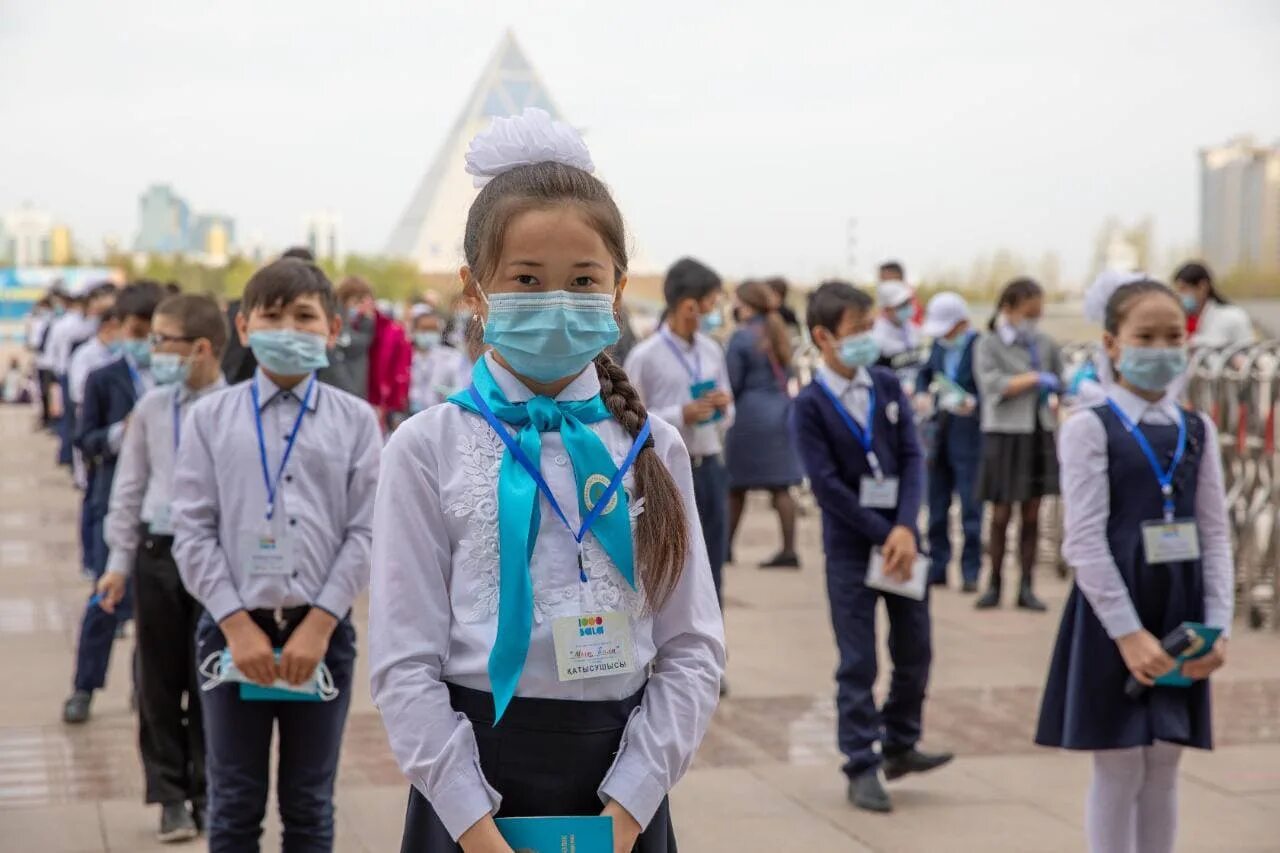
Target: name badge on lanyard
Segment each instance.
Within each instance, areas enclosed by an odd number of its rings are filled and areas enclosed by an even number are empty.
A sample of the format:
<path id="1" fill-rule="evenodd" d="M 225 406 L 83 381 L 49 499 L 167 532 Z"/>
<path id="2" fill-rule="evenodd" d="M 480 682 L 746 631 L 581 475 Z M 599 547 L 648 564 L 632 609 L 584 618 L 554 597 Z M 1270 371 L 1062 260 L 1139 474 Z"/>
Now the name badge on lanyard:
<path id="1" fill-rule="evenodd" d="M 864 507 L 878 509 L 895 509 L 898 504 L 899 478 L 885 476 L 873 448 L 874 428 L 877 405 L 877 399 L 874 384 L 868 389 L 869 401 L 866 429 L 859 426 L 842 402 L 822 379 L 815 379 L 817 383 L 833 403 L 838 414 L 863 449 L 873 475 L 860 478 L 859 503 Z"/>
<path id="2" fill-rule="evenodd" d="M 1163 516 L 1161 520 L 1144 522 L 1141 527 L 1145 560 L 1147 564 L 1160 564 L 1198 560 L 1201 555 L 1197 525 L 1195 519 L 1176 519 L 1175 512 L 1173 477 L 1185 454 L 1187 438 L 1186 414 L 1179 410 L 1177 445 L 1173 458 L 1167 469 L 1162 466 L 1149 442 L 1138 425 L 1133 422 L 1114 401 L 1108 398 L 1108 404 L 1126 430 L 1135 440 L 1146 457 L 1156 477 L 1163 499 Z"/>
<path id="3" fill-rule="evenodd" d="M 571 534 L 578 546 L 577 563 L 582 611 L 579 615 L 552 619 L 552 631 L 559 681 L 571 681 L 630 673 L 636 670 L 630 615 L 621 611 L 598 611 L 590 594 L 589 581 L 583 561 L 582 542 L 599 515 L 614 509 L 624 477 L 649 438 L 651 423 L 646 419 L 625 458 L 598 498 L 592 504 L 579 529 L 574 530 L 542 474 L 540 468 L 522 449 L 473 386 L 470 395 L 479 412 L 502 441 L 516 462 L 528 473 L 556 516 Z M 592 475 L 603 483 L 603 475 Z"/>
<path id="4" fill-rule="evenodd" d="M 251 576 L 288 576 L 292 574 L 293 566 L 292 542 L 282 519 L 277 519 L 275 512 L 279 486 L 293 449 L 317 379 L 313 375 L 300 402 L 299 411 L 287 439 L 286 446 L 273 479 L 268 464 L 259 395 L 256 378 L 251 385 L 251 396 L 260 453 L 260 460 L 267 497 L 267 505 L 263 521 L 242 531 L 240 537 L 240 557 L 244 571 Z"/>

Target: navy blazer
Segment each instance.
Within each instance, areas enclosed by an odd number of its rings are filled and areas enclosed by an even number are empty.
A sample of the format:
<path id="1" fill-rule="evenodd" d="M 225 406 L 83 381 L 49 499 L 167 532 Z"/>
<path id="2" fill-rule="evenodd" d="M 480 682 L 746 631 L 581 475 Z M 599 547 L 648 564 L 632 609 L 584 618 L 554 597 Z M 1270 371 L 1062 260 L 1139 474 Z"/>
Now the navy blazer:
<path id="1" fill-rule="evenodd" d="M 967 392 L 979 399 L 979 392 L 973 367 L 975 346 L 979 336 L 971 335 L 962 352 L 955 377 L 953 381 Z M 932 345 L 929 357 L 919 374 L 917 389 L 923 391 L 932 383 L 935 373 L 947 375 L 944 367 L 946 350 L 939 342 L 935 341 Z"/>
<path id="2" fill-rule="evenodd" d="M 108 435 L 111 427 L 125 419 L 131 412 L 138 399 L 138 392 L 128 364 L 122 357 L 91 372 L 86 380 L 82 410 L 75 437 L 75 444 L 83 453 L 88 475 L 86 503 L 96 511 L 106 512 L 117 459 L 116 453 L 109 446 Z"/>
<path id="3" fill-rule="evenodd" d="M 872 547 L 882 545 L 894 526 L 904 526 L 915 532 L 924 488 L 924 459 L 914 423 L 912 407 L 893 371 L 879 367 L 869 368 L 878 402 L 874 418 L 873 448 L 884 474 L 900 478 L 897 509 L 862 508 L 859 501 L 861 478 L 872 474 L 864 452 L 826 392 L 813 382 L 800 391 L 794 402 L 790 422 L 793 439 L 822 512 L 824 549 L 829 562 L 851 562 L 865 567 Z"/>

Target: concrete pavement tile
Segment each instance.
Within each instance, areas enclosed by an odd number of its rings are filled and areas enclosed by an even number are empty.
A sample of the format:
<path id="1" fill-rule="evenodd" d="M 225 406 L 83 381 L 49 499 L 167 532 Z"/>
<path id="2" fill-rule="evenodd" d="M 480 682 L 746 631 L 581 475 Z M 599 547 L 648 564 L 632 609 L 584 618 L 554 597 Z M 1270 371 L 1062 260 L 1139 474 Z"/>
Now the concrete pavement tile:
<path id="1" fill-rule="evenodd" d="M 1273 793 L 1280 796 L 1280 744 L 1252 744 L 1254 745 L 1221 747 L 1210 752 L 1195 750 L 1184 750 L 1181 767 L 1183 777 L 1193 779 L 1220 791 L 1231 793 Z"/>
<path id="2" fill-rule="evenodd" d="M 387 851 L 398 850 L 401 844 L 409 785 L 365 787 L 343 787 L 340 782 L 335 798 L 338 822 L 344 836 L 353 838 L 369 851 Z"/>
<path id="3" fill-rule="evenodd" d="M 741 817 L 775 817 L 781 820 L 796 820 L 806 817 L 806 811 L 780 788 L 772 774 L 751 769 L 700 769 L 689 772 L 677 786 L 671 796 L 673 818 L 678 828 L 682 823 L 682 815 L 694 820 L 705 815 L 715 815 L 718 819 L 735 820 Z"/>
<path id="4" fill-rule="evenodd" d="M 839 811 L 826 810 L 821 812 L 869 848 L 887 853 L 937 853 L 941 851 L 983 851 L 1005 850 L 1020 853 L 1078 853 L 1083 846 L 1079 830 L 1036 808 L 1019 803 L 1000 803 L 941 805 L 894 794 L 895 813 L 888 815 L 869 814 L 847 805 Z"/>
<path id="5" fill-rule="evenodd" d="M 1280 815 L 1264 801 L 1259 803 L 1242 796 L 1224 793 L 1210 788 L 1184 776 L 1179 783 L 1178 848 L 1220 851 L 1267 850 L 1274 851 L 1280 848 Z M 1270 840 L 1265 848 L 1258 843 L 1266 839 Z"/>
<path id="6" fill-rule="evenodd" d="M 741 817 L 726 821 L 713 816 L 675 827 L 681 850 L 700 851 L 732 851 L 736 853 L 777 853 L 781 851 L 810 851 L 826 853 L 874 853 L 874 849 L 864 845 L 820 816 L 810 814 L 800 818 L 785 821 L 768 817 Z"/>
<path id="7" fill-rule="evenodd" d="M 1021 802 L 1056 816 L 1059 820 L 1074 826 L 1082 826 L 1085 793 L 1092 775 L 1092 760 L 1089 754 L 1043 749 L 1026 755 L 965 757 L 962 764 L 965 771 L 986 782 L 1006 795 L 1009 800 Z"/>
<path id="8" fill-rule="evenodd" d="M 894 802 L 915 807 L 1007 802 L 1013 799 L 1005 792 L 966 770 L 970 759 L 962 758 L 931 773 L 910 776 L 887 784 Z M 846 780 L 840 769 L 840 762 L 836 760 L 810 767 L 798 767 L 791 764 L 757 765 L 750 769 L 769 788 L 779 791 L 807 808 L 823 811 L 842 811 L 849 808 L 846 798 Z"/>
<path id="9" fill-rule="evenodd" d="M 0 809 L 0 849 L 7 851 L 37 851 L 41 853 L 102 853 L 106 851 L 100 821 L 98 803 L 69 803 L 58 805 Z"/>

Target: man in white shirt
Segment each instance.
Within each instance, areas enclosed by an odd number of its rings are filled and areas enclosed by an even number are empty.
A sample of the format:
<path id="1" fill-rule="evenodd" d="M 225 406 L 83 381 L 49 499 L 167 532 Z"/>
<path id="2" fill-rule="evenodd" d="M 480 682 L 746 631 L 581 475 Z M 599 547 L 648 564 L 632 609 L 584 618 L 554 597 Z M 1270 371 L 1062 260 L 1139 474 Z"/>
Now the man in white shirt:
<path id="1" fill-rule="evenodd" d="M 873 327 L 873 335 L 880 347 L 881 357 L 878 363 L 893 370 L 909 394 L 913 392 L 916 378 L 924 356 L 921 350 L 921 331 L 915 320 L 916 309 L 913 291 L 904 281 L 890 279 L 881 281 L 877 286 L 877 300 L 880 311 Z"/>
<path id="2" fill-rule="evenodd" d="M 625 370 L 650 413 L 678 427 L 691 457 L 695 497 L 717 594 L 722 600 L 721 573 L 728 546 L 727 520 L 728 480 L 722 457 L 724 432 L 733 424 L 734 411 L 724 354 L 719 344 L 706 333 L 720 327 L 723 317 L 719 303 L 724 288 L 717 273 L 696 260 L 684 258 L 670 268 L 663 285 L 668 310 L 657 333 L 636 346 L 626 359 Z"/>

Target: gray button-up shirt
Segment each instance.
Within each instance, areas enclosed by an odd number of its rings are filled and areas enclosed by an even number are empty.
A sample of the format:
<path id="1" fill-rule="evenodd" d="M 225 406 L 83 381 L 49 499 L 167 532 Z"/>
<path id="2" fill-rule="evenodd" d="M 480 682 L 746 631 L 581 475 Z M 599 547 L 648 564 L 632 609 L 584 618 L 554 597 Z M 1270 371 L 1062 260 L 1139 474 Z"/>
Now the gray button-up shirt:
<path id="1" fill-rule="evenodd" d="M 333 387 L 317 382 L 311 392 L 291 456 L 277 485 L 273 518 L 266 521 L 268 501 L 250 388 L 257 383 L 268 471 L 274 481 L 309 379 L 290 390 L 279 389 L 259 369 L 254 378 L 197 403 L 185 419 L 173 483 L 172 519 L 175 532 L 174 555 L 184 584 L 218 622 L 237 610 L 315 605 L 341 619 L 368 583 L 373 505 L 382 441 L 374 413 L 368 403 Z M 250 574 L 244 555 L 245 541 L 267 530 L 287 544 L 289 571 L 279 574 Z"/>
<path id="2" fill-rule="evenodd" d="M 183 384 L 156 388 L 144 395 L 135 406 L 124 433 L 104 528 L 104 539 L 110 550 L 106 570 L 124 575 L 130 574 L 141 537 L 140 525 L 146 523 L 157 534 L 171 534 L 171 488 L 175 451 L 181 431 L 180 420 L 197 400 L 228 387 L 220 374 L 215 382 L 195 392 Z"/>

